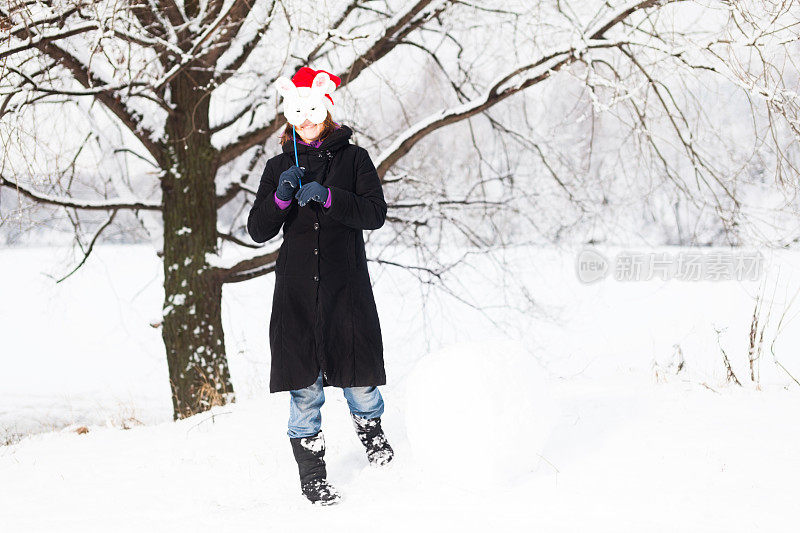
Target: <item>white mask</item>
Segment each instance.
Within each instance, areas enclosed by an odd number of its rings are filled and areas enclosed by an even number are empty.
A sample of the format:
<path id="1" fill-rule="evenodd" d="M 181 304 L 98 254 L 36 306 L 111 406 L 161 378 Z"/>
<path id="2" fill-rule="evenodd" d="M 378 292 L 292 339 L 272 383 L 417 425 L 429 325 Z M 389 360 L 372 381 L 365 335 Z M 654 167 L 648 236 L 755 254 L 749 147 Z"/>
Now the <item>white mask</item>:
<path id="1" fill-rule="evenodd" d="M 325 121 L 328 110 L 325 94 L 334 92 L 336 85 L 325 72 L 318 72 L 314 78 L 311 87 L 296 87 L 291 80 L 283 76 L 279 77 L 275 83 L 279 92 L 283 97 L 283 112 L 288 122 L 294 126 L 300 126 L 306 119 L 315 124 L 319 124 Z"/>

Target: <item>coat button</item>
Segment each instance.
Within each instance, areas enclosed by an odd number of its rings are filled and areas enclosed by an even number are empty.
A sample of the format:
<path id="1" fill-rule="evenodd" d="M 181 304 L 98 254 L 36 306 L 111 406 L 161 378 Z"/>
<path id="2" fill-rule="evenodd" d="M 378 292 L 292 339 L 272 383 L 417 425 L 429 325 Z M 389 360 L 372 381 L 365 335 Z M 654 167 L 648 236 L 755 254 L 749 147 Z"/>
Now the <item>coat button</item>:
<path id="1" fill-rule="evenodd" d="M 314 229 L 317 230 L 319 229 L 319 223 L 315 222 L 313 225 Z"/>
<path id="2" fill-rule="evenodd" d="M 314 275 L 314 278 L 313 276 L 314 281 L 318 281 L 319 280 L 319 276 L 318 275 Z"/>
<path id="3" fill-rule="evenodd" d="M 318 255 L 318 248 L 315 248 L 313 251 L 314 255 Z"/>

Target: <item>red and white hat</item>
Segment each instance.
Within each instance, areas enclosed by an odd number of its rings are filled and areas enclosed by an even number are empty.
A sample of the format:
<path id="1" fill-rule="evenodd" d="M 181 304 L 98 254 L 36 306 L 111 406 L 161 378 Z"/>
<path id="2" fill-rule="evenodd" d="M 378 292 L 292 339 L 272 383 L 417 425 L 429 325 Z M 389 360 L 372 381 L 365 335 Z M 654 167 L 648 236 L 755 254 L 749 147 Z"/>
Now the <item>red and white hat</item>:
<path id="1" fill-rule="evenodd" d="M 323 70 L 315 70 L 308 67 L 302 67 L 290 80 L 282 75 L 274 82 L 278 90 L 283 97 L 284 114 L 288 122 L 296 126 L 304 122 L 306 118 L 316 125 L 326 120 L 327 112 L 333 112 L 333 100 L 330 96 L 341 83 L 341 78 Z"/>

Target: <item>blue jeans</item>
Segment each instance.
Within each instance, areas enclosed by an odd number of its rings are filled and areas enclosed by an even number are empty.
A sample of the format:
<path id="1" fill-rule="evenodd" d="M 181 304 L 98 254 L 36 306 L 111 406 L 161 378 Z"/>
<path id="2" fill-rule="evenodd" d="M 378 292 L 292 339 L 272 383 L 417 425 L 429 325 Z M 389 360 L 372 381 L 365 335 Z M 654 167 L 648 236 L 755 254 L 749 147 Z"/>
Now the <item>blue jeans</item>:
<path id="1" fill-rule="evenodd" d="M 290 416 L 288 424 L 288 434 L 290 438 L 310 437 L 317 434 L 321 428 L 321 414 L 320 409 L 324 403 L 323 378 L 321 371 L 317 381 L 309 387 L 290 391 Z M 384 401 L 377 387 L 373 386 L 370 387 L 343 387 L 343 392 L 348 404 L 350 412 L 361 417 L 370 419 L 380 417 L 384 411 Z"/>

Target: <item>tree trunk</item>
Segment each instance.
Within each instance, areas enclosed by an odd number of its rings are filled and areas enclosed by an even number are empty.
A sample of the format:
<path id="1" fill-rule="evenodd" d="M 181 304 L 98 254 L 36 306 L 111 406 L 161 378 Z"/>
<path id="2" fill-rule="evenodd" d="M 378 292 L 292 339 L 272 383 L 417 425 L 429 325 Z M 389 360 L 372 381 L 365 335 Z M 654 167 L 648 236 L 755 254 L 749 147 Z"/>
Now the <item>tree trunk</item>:
<path id="1" fill-rule="evenodd" d="M 208 96 L 202 88 L 207 80 L 193 72 L 176 76 L 170 83 L 171 96 L 175 108 L 167 120 L 165 133 L 168 140 L 165 157 L 167 162 L 161 182 L 163 195 L 165 296 L 162 335 L 166 347 L 175 420 L 183 418 L 235 400 L 225 351 L 221 312 L 222 284 L 206 261 L 206 253 L 215 253 L 217 244 L 216 226 L 217 222 L 215 179 L 216 169 L 215 152 L 211 144 L 208 123 Z"/>

